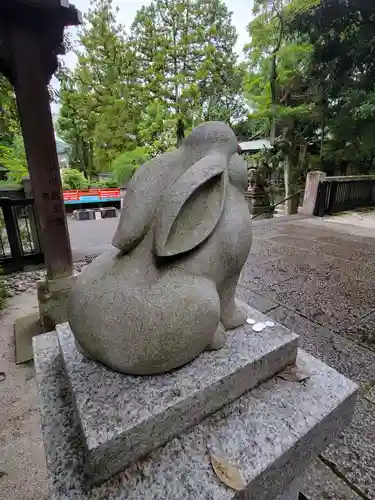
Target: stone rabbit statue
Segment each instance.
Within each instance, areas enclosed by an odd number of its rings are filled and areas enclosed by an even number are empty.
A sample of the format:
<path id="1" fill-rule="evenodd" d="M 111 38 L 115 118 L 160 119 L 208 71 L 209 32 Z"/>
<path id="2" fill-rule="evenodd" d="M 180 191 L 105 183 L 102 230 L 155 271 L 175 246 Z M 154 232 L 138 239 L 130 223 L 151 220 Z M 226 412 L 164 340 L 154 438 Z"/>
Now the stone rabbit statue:
<path id="1" fill-rule="evenodd" d="M 79 349 L 87 356 L 121 372 L 133 374 L 154 374 L 166 372 L 189 362 L 204 350 L 220 348 L 225 341 L 225 330 L 236 328 L 246 322 L 246 313 L 235 300 L 235 292 L 239 275 L 250 251 L 252 235 L 250 215 L 244 195 L 247 185 L 247 165 L 237 153 L 237 139 L 229 126 L 220 122 L 210 122 L 199 126 L 182 143 L 178 150 L 161 155 L 143 165 L 132 178 L 126 194 L 118 227 L 113 239 L 113 247 L 92 262 L 78 277 L 69 299 L 68 318 Z"/>

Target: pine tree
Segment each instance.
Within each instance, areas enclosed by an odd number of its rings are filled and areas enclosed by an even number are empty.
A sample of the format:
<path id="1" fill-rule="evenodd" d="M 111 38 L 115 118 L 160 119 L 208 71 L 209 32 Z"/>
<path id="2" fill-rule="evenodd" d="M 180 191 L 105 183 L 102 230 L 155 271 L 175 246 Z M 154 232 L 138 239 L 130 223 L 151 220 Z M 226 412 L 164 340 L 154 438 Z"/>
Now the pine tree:
<path id="1" fill-rule="evenodd" d="M 231 14 L 222 0 L 153 0 L 149 6 L 144 6 L 138 12 L 132 27 L 131 41 L 139 68 L 138 82 L 142 89 L 143 99 L 146 105 L 153 104 L 152 110 L 160 112 L 163 116 L 163 121 L 168 120 L 173 121 L 175 141 L 178 145 L 187 129 L 203 119 L 220 119 L 231 95 L 240 91 L 241 79 L 235 78 L 236 68 L 235 44 L 237 39 L 236 31 L 231 22 Z"/>
<path id="2" fill-rule="evenodd" d="M 113 7 L 112 0 L 93 0 L 80 34 L 78 47 L 75 51 L 78 59 L 77 65 L 74 71 L 62 78 L 61 106 L 59 129 L 62 137 L 71 144 L 76 145 L 76 158 L 87 172 L 89 176 L 95 171 L 108 170 L 113 159 L 125 149 L 135 147 L 135 138 L 137 123 L 138 99 L 135 91 L 134 82 L 135 61 L 124 34 L 124 29 L 116 20 L 118 10 Z"/>

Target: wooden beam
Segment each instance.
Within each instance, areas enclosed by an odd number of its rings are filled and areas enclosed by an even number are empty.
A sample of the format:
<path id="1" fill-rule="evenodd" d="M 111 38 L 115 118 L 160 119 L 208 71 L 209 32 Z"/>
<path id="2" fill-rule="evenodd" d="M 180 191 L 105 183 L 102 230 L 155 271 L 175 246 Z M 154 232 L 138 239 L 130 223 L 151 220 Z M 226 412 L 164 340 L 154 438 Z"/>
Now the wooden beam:
<path id="1" fill-rule="evenodd" d="M 3 4 L 16 8 L 23 4 L 28 5 L 35 7 L 47 9 L 54 9 L 62 7 L 69 7 L 69 0 L 2 0 Z"/>
<path id="2" fill-rule="evenodd" d="M 64 26 L 78 25 L 82 23 L 82 14 L 74 5 L 70 4 L 69 0 L 0 0 L 0 19 L 5 19 L 9 22 L 16 21 L 16 25 L 34 25 L 34 27 L 42 25 L 54 24 L 58 23 Z"/>
<path id="3" fill-rule="evenodd" d="M 48 278 L 53 279 L 72 275 L 72 259 L 70 243 L 65 214 L 60 175 L 47 85 L 46 70 L 44 63 L 45 57 L 51 55 L 46 52 L 39 33 L 18 28 L 13 28 L 11 39 L 12 58 L 14 66 L 14 83 L 28 164 L 30 177 L 35 199 L 35 206 L 40 224 L 42 241 Z"/>

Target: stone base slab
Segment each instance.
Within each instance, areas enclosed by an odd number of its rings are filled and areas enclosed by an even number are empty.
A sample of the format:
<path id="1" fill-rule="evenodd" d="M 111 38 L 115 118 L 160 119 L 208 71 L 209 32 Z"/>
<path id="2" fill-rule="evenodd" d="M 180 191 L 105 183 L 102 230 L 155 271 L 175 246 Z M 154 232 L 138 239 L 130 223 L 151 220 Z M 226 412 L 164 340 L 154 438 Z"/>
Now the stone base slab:
<path id="1" fill-rule="evenodd" d="M 77 276 L 70 276 L 53 280 L 48 279 L 42 280 L 37 283 L 37 293 L 39 308 L 40 321 L 44 332 L 53 331 L 56 325 L 67 321 L 67 302 L 71 289 L 75 282 Z"/>
<path id="2" fill-rule="evenodd" d="M 16 319 L 14 324 L 15 344 L 15 348 L 16 364 L 19 364 L 27 362 L 33 359 L 32 338 L 37 335 L 43 333 L 38 310 L 32 313 Z"/>
<path id="3" fill-rule="evenodd" d="M 179 369 L 167 374 L 156 376 L 131 376 L 118 373 L 82 356 L 76 347 L 73 335 L 67 323 L 56 327 L 65 369 L 72 393 L 78 419 L 80 423 L 87 456 L 87 470 L 96 482 L 106 479 L 200 421 L 289 365 L 295 362 L 299 338 L 278 323 L 266 328 L 261 332 L 254 332 L 249 324 L 229 332 L 226 346 L 218 351 L 205 352 L 192 362 Z M 259 322 L 269 320 L 263 314 L 247 306 L 249 318 Z"/>
<path id="4" fill-rule="evenodd" d="M 81 430 L 74 413 L 73 404 L 61 358 L 56 333 L 49 333 L 34 338 L 34 356 L 40 400 L 42 426 L 48 467 L 52 482 L 52 495 L 54 500 L 103 500 L 109 498 L 119 500 L 233 500 L 241 497 L 250 500 L 295 500 L 293 482 L 301 476 L 308 465 L 349 423 L 352 417 L 357 393 L 357 386 L 335 371 L 302 351 L 298 355 L 297 366 L 310 376 L 303 382 L 287 381 L 277 376 L 249 392 L 186 432 L 175 438 L 99 486 L 88 486 L 84 471 L 85 451 L 81 438 Z M 210 460 L 210 453 L 221 456 L 236 466 L 244 479 L 246 486 L 241 495 L 221 483 L 213 471 Z"/>
<path id="5" fill-rule="evenodd" d="M 282 494 L 278 496 L 273 500 L 299 500 L 300 495 L 299 495 L 301 488 L 301 483 L 300 479 L 297 479 L 292 482 Z"/>

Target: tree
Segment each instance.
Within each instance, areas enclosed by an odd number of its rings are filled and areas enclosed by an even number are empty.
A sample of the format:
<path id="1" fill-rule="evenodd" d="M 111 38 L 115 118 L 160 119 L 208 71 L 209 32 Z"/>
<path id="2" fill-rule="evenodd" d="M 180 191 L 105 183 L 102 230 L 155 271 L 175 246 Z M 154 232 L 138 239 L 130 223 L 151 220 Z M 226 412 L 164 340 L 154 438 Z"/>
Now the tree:
<path id="1" fill-rule="evenodd" d="M 112 170 L 113 176 L 117 183 L 121 186 L 128 182 L 133 175 L 137 168 L 148 161 L 151 157 L 150 151 L 146 148 L 142 147 L 138 147 L 133 150 L 125 151 L 118 156 L 112 163 Z"/>
<path id="2" fill-rule="evenodd" d="M 113 9 L 112 0 L 92 0 L 90 8 L 79 36 L 79 43 L 75 50 L 78 60 L 77 65 L 73 72 L 62 73 L 61 109 L 58 127 L 61 137 L 72 146 L 73 161 L 86 172 L 89 177 L 97 171 L 109 170 L 112 159 L 125 149 L 136 146 L 136 134 L 138 102 L 133 82 L 135 67 L 133 55 L 125 38 L 123 27 L 117 23 L 116 17 L 118 9 Z"/>
<path id="3" fill-rule="evenodd" d="M 150 5 L 142 7 L 138 12 L 132 27 L 131 42 L 139 69 L 138 80 L 146 110 L 152 104 L 152 111 L 163 115 L 163 120 L 173 121 L 174 127 L 174 135 L 177 145 L 185 135 L 186 129 L 205 119 L 221 118 L 223 114 L 228 121 L 232 110 L 237 109 L 237 99 L 230 101 L 235 93 L 238 101 L 241 88 L 241 80 L 236 64 L 235 45 L 237 38 L 236 32 L 231 22 L 231 14 L 222 0 L 153 0 Z M 158 140 L 163 143 L 163 139 Z"/>
<path id="4" fill-rule="evenodd" d="M 205 82 L 200 86 L 199 93 L 199 101 L 198 108 L 200 112 L 199 118 L 201 122 L 216 120 L 223 121 L 233 127 L 247 115 L 247 112 L 243 95 L 243 85 L 246 68 L 245 64 L 237 64 L 234 60 L 226 67 L 217 72 L 214 76 L 218 81 Z"/>
<path id="5" fill-rule="evenodd" d="M 92 112 L 88 102 L 89 98 L 88 92 L 85 94 L 86 87 L 73 75 L 65 75 L 61 82 L 60 97 L 60 107 L 57 127 L 59 136 L 67 142 L 70 146 L 70 165 L 84 171 L 89 179 L 95 173 L 94 159 L 94 145 L 93 138 L 95 126 L 95 116 Z"/>
<path id="6" fill-rule="evenodd" d="M 27 177 L 28 173 L 26 159 L 24 151 L 20 146 L 18 150 L 16 148 L 8 147 L 4 145 L 0 144 L 0 164 L 7 169 L 7 183 L 14 184 L 20 184 L 23 178 Z"/>
<path id="7" fill-rule="evenodd" d="M 76 169 L 71 168 L 67 168 L 62 170 L 62 181 L 64 189 L 70 189 L 74 190 L 88 188 L 88 183 L 85 177 L 82 172 Z"/>
<path id="8" fill-rule="evenodd" d="M 138 127 L 137 135 L 140 143 L 149 149 L 152 153 L 154 155 L 165 152 L 174 147 L 176 143 L 175 136 L 175 122 L 166 103 L 160 100 L 156 100 L 151 102 L 142 110 Z"/>
<path id="9" fill-rule="evenodd" d="M 20 129 L 16 99 L 12 86 L 4 76 L 0 74 L 0 144 L 11 146 L 15 134 L 20 134 Z"/>
<path id="10" fill-rule="evenodd" d="M 20 126 L 17 107 L 16 99 L 13 88 L 6 78 L 0 74 L 0 164 L 7 169 L 7 179 L 5 182 L 11 184 L 20 184 L 23 178 L 28 175 L 27 163 L 23 140 L 20 130 Z"/>
<path id="11" fill-rule="evenodd" d="M 257 0 L 254 5 L 255 18 L 248 26 L 251 42 L 246 48 L 246 54 L 249 66 L 249 70 L 245 80 L 245 94 L 248 100 L 252 117 L 262 121 L 260 128 L 268 136 L 276 154 L 270 163 L 277 163 L 281 155 L 284 161 L 285 196 L 289 197 L 296 188 L 296 184 L 306 168 L 306 158 L 307 148 L 317 129 L 316 87 L 305 76 L 310 63 L 311 44 L 298 34 L 289 32 L 287 28 L 288 22 L 302 9 L 312 9 L 317 0 L 311 0 L 302 4 L 301 0 L 275 0 L 271 1 Z M 286 203 L 287 214 L 291 211 L 291 200 Z"/>
<path id="12" fill-rule="evenodd" d="M 371 138 L 374 136 L 375 110 L 374 88 L 375 84 L 375 61 L 373 55 L 375 48 L 375 8 L 373 2 L 366 0 L 353 0 L 349 2 L 345 0 L 322 0 L 313 9 L 298 12 L 291 22 L 288 30 L 305 37 L 312 45 L 311 62 L 309 69 L 310 78 L 321 83 L 322 96 L 321 153 L 322 165 L 328 172 L 347 173 L 367 173 L 374 169 L 375 147 Z"/>

